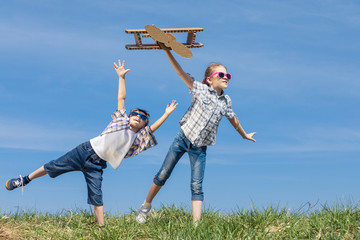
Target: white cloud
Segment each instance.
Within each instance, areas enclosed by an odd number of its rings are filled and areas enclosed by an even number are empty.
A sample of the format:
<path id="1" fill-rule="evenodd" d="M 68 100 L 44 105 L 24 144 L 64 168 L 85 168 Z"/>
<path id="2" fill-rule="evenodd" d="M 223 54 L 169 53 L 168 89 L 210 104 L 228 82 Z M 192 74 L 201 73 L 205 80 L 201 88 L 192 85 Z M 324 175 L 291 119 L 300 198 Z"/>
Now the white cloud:
<path id="1" fill-rule="evenodd" d="M 283 127 L 279 130 L 277 126 L 272 129 L 273 133 L 272 136 L 264 136 L 263 139 L 260 135 L 255 137 L 259 141 L 256 143 L 251 143 L 244 145 L 240 141 L 235 144 L 227 143 L 226 146 L 221 144 L 217 144 L 216 149 L 216 154 L 232 155 L 251 154 L 262 154 L 266 153 L 271 154 L 292 153 L 321 152 L 345 152 L 360 151 L 360 130 L 358 129 L 331 127 L 332 126 L 324 127 L 299 127 L 289 128 Z"/>
<path id="2" fill-rule="evenodd" d="M 230 83 L 229 88 L 245 89 L 264 94 L 265 98 L 270 94 L 275 94 L 279 96 L 288 96 L 293 101 L 299 99 L 304 103 L 307 101 L 301 98 L 304 93 L 317 96 L 323 96 L 353 98 L 359 99 L 360 83 L 359 78 L 360 72 L 359 68 L 348 62 L 335 62 L 332 60 L 327 60 L 319 61 L 313 60 L 311 55 L 304 56 L 299 53 L 294 53 L 293 58 L 283 52 L 277 52 L 270 50 L 259 52 L 242 52 L 238 55 L 233 55 L 229 49 L 226 55 L 230 57 L 226 60 L 229 71 L 233 74 L 235 80 Z M 322 55 L 325 59 L 326 54 Z"/>
<path id="3" fill-rule="evenodd" d="M 348 128 L 332 128 L 318 127 L 305 130 L 284 129 L 280 130 L 273 129 L 276 134 L 270 138 L 274 141 L 268 140 L 270 136 L 262 137 L 263 136 L 255 137 L 258 141 L 257 143 L 249 142 L 245 140 L 237 139 L 237 141 L 224 142 L 220 140 L 213 146 L 209 146 L 207 152 L 207 164 L 234 165 L 256 165 L 299 164 L 303 164 L 308 160 L 294 160 L 291 156 L 296 156 L 300 154 L 312 153 L 321 155 L 325 157 L 334 153 L 360 152 L 360 130 Z M 145 152 L 135 161 L 141 161 L 142 164 L 161 165 L 165 157 L 171 142 L 166 143 L 162 141 L 156 148 Z M 186 153 L 180 161 L 179 164 L 189 165 L 188 157 Z M 278 156 L 284 154 L 287 160 L 279 159 L 274 156 Z M 260 160 L 255 155 L 267 156 L 264 160 Z"/>
<path id="4" fill-rule="evenodd" d="M 6 23 L 0 23 L 0 30 L 1 34 L 0 43 L 3 49 L 15 48 L 18 52 L 19 49 L 26 50 L 31 50 L 34 48 L 39 48 L 43 51 L 47 48 L 52 48 L 52 50 L 67 49 L 71 49 L 76 48 L 77 50 L 81 49 L 90 50 L 100 48 L 100 49 L 109 48 L 119 43 L 119 39 L 114 39 L 98 34 L 100 29 L 97 32 L 85 31 L 81 29 L 69 29 L 65 27 L 57 26 L 58 27 L 42 26 L 38 23 L 28 24 L 22 24 L 22 20 L 18 22 Z M 115 28 L 120 31 L 119 27 L 113 26 Z"/>
<path id="5" fill-rule="evenodd" d="M 58 127 L 57 128 L 56 123 L 51 124 L 41 123 L 34 123 L 30 121 L 22 116 L 22 119 L 12 119 L 0 118 L 0 148 L 8 148 L 31 149 L 35 150 L 58 151 L 64 151 L 69 150 L 81 143 L 83 141 L 88 141 L 91 133 L 64 126 Z"/>
<path id="6" fill-rule="evenodd" d="M 232 1 L 227 3 L 230 10 L 224 19 L 233 19 L 240 23 L 244 21 L 250 23 L 267 26 L 275 26 L 278 28 L 300 29 L 308 31 L 316 30 L 321 32 L 332 30 L 338 24 L 343 25 L 359 26 L 360 22 L 360 18 L 358 15 L 360 5 L 348 2 L 330 1 L 258 1 L 251 3 L 245 4 L 241 2 Z"/>

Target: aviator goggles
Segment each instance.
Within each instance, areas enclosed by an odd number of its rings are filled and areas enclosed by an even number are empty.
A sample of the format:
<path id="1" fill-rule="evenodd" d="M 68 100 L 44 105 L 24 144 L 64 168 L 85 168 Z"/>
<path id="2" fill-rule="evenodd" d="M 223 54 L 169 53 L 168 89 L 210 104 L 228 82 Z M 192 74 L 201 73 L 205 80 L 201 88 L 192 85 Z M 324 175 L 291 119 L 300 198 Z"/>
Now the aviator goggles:
<path id="1" fill-rule="evenodd" d="M 137 117 L 135 116 L 140 116 L 140 118 L 144 121 L 148 120 L 148 116 L 145 115 L 134 111 L 131 111 L 130 114 L 130 116 Z"/>
<path id="2" fill-rule="evenodd" d="M 221 78 L 225 78 L 225 75 L 226 77 L 229 81 L 232 77 L 232 75 L 228 73 L 224 74 L 226 73 L 220 72 L 216 72 L 212 74 L 209 76 L 209 78 L 217 74 L 219 74 L 217 75 Z"/>

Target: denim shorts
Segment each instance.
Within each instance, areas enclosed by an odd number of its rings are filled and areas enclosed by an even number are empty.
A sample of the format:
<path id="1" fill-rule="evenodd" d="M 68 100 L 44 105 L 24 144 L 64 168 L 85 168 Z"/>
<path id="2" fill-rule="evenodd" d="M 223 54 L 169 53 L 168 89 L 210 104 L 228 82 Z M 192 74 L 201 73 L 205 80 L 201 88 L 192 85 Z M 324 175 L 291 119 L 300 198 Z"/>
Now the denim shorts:
<path id="1" fill-rule="evenodd" d="M 84 143 L 83 143 L 78 146 L 64 155 L 57 159 L 45 164 L 44 168 L 46 172 L 50 177 L 54 178 L 64 173 L 75 171 L 79 171 L 83 172 L 87 184 L 88 194 L 88 204 L 96 206 L 103 206 L 103 200 L 101 187 L 103 178 L 102 179 L 103 169 L 107 166 L 105 161 L 98 156 L 94 151 L 89 141 Z"/>
<path id="2" fill-rule="evenodd" d="M 180 129 L 179 133 L 178 133 L 170 147 L 166 157 L 160 169 L 156 175 L 153 181 L 157 186 L 163 186 L 168 178 L 169 178 L 175 166 L 178 162 L 185 152 L 187 152 L 189 156 L 191 171 L 191 178 L 190 185 L 192 196 L 191 200 L 197 200 L 204 201 L 204 194 L 202 189 L 202 185 L 204 176 L 206 161 L 206 152 L 207 148 L 206 146 L 198 147 L 194 146 L 186 137 L 183 131 Z"/>

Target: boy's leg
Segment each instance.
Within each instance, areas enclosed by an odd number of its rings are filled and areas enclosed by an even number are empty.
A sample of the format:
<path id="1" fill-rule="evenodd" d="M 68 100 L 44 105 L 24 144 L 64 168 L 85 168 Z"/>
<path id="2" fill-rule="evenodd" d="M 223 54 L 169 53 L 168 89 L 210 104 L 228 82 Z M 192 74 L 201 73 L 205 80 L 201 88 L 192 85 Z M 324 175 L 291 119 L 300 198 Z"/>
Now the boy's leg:
<path id="1" fill-rule="evenodd" d="M 94 206 L 94 210 L 96 221 L 99 226 L 103 226 L 104 224 L 104 213 L 103 206 Z"/>
<path id="2" fill-rule="evenodd" d="M 22 177 L 21 174 L 18 178 L 10 179 L 5 183 L 5 188 L 6 186 L 7 190 L 12 190 L 18 187 L 22 187 L 27 185 L 33 179 L 41 177 L 47 174 L 47 173 L 45 170 L 44 166 L 43 166 L 31 173 L 27 176 Z"/>
<path id="3" fill-rule="evenodd" d="M 84 167 L 85 162 L 87 158 L 88 158 L 90 154 L 86 151 L 86 146 L 90 142 L 86 142 L 79 145 L 73 149 L 62 156 L 55 160 L 53 160 L 45 164 L 43 167 L 46 173 L 47 174 L 52 178 L 54 178 L 65 173 L 71 172 L 74 171 L 81 171 Z M 35 178 L 40 176 L 44 173 L 40 167 L 39 169 L 31 174 L 31 177 Z"/>
<path id="4" fill-rule="evenodd" d="M 88 198 L 88 204 L 96 206 L 103 206 L 102 182 L 103 179 L 102 174 L 103 176 L 103 171 L 100 167 L 100 169 L 86 169 L 83 173 L 87 184 Z"/>
<path id="5" fill-rule="evenodd" d="M 26 185 L 33 179 L 43 176 L 47 174 L 53 178 L 66 172 L 80 170 L 83 164 L 82 155 L 80 154 L 81 144 L 79 146 L 68 152 L 62 156 L 55 160 L 51 161 L 47 163 L 43 166 L 33 172 L 28 176 L 22 177 L 21 175 L 17 178 L 11 179 L 6 182 L 5 186 L 8 190 L 12 190 L 16 188 L 21 187 Z"/>
<path id="6" fill-rule="evenodd" d="M 7 180 L 7 181 L 5 184 L 6 189 L 8 190 L 12 190 L 16 188 L 26 186 L 32 179 L 46 175 L 46 172 L 43 166 L 38 169 L 34 171 L 34 172 L 27 176 L 22 177 L 21 174 L 19 177 L 12 179 Z"/>
<path id="7" fill-rule="evenodd" d="M 94 205 L 94 209 L 95 217 L 96 221 L 99 226 L 103 226 L 104 224 L 104 217 L 103 202 L 102 189 L 101 191 L 102 182 L 103 178 L 102 177 L 103 172 L 102 168 L 98 168 L 100 169 L 87 169 L 87 170 L 83 172 L 87 184 L 88 196 L 88 204 Z"/>
<path id="8" fill-rule="evenodd" d="M 30 180 L 32 180 L 36 178 L 41 177 L 47 174 L 44 168 L 44 166 L 41 167 L 30 174 L 28 176 Z"/>
<path id="9" fill-rule="evenodd" d="M 91 144 L 87 142 L 78 146 L 57 159 L 49 162 L 32 173 L 29 176 L 21 177 L 21 175 L 17 178 L 11 179 L 6 182 L 5 185 L 8 190 L 12 190 L 17 187 L 24 186 L 28 183 L 33 179 L 43 176 L 47 174 L 52 178 L 54 178 L 64 173 L 72 171 L 80 171 L 84 163 L 84 159 L 86 159 L 88 154 L 86 150 L 86 146 Z"/>
<path id="10" fill-rule="evenodd" d="M 88 204 L 94 205 L 94 211 L 96 221 L 100 227 L 104 225 L 104 219 L 103 200 L 102 189 L 103 171 L 106 167 L 106 162 L 103 160 L 95 153 L 90 144 L 86 144 L 85 149 L 89 154 L 81 171 L 83 172 L 87 184 L 88 196 Z"/>

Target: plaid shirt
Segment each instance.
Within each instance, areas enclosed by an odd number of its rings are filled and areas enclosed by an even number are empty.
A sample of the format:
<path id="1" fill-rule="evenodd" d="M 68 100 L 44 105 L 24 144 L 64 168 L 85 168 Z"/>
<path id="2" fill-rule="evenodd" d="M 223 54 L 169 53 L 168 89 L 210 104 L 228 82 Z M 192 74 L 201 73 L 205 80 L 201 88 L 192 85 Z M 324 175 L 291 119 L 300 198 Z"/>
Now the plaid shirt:
<path id="1" fill-rule="evenodd" d="M 136 138 L 124 158 L 128 158 L 136 155 L 143 151 L 144 151 L 158 144 L 155 137 L 151 131 L 149 126 L 146 126 L 138 131 L 137 134 Z M 100 136 L 111 133 L 117 131 L 119 131 L 130 128 L 129 118 L 126 114 L 126 110 L 125 109 L 121 109 L 116 111 L 111 115 L 113 119 L 106 128 L 101 134 Z"/>
<path id="2" fill-rule="evenodd" d="M 210 145 L 214 145 L 216 141 L 216 135 L 219 123 L 222 117 L 225 116 L 229 119 L 233 118 L 235 114 L 232 109 L 231 98 L 227 95 L 217 96 L 216 91 L 210 87 L 197 81 L 194 81 L 193 88 L 189 91 L 193 96 L 191 105 L 183 117 L 180 121 L 180 125 L 185 135 L 190 141 L 194 145 L 198 147 Z"/>

